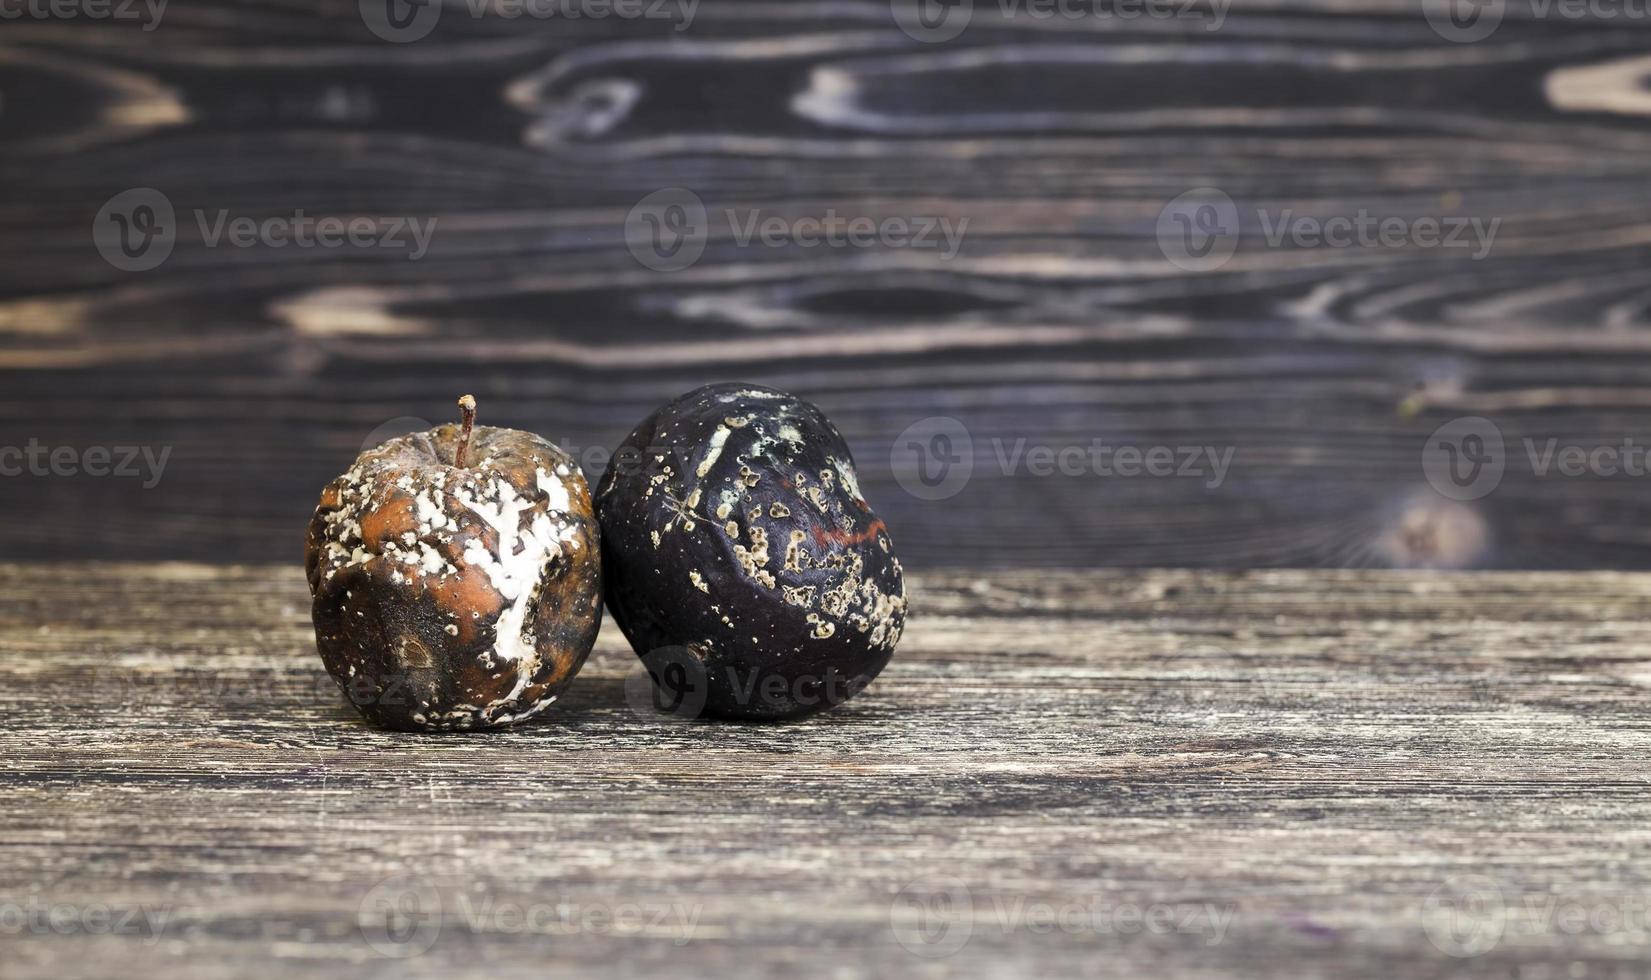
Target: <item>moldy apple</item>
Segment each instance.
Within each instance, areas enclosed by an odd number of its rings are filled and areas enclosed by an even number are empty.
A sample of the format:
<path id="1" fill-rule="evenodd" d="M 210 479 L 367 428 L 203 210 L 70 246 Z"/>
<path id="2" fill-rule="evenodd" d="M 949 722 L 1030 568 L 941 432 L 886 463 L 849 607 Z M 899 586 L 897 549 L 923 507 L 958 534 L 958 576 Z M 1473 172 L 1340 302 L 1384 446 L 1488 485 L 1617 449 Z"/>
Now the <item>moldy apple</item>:
<path id="1" fill-rule="evenodd" d="M 744 384 L 718 384 L 698 389 L 657 410 L 635 429 L 616 452 L 597 493 L 607 601 L 618 624 L 646 664 L 652 652 L 682 648 L 707 682 L 705 713 L 731 718 L 774 719 L 797 717 L 841 703 L 875 678 L 891 657 L 907 615 L 903 575 L 887 529 L 863 497 L 846 442 L 818 408 L 781 391 Z M 656 684 L 666 683 L 650 662 Z"/>
<path id="2" fill-rule="evenodd" d="M 599 534 L 586 484 L 575 462 L 557 447 L 528 432 L 474 426 L 474 399 L 460 399 L 465 424 L 403 436 L 362 454 L 350 470 L 327 487 L 308 530 L 306 560 L 318 649 L 329 672 L 366 717 L 379 725 L 400 730 L 447 730 L 495 727 L 527 718 L 547 708 L 576 675 L 594 643 L 601 617 Z"/>

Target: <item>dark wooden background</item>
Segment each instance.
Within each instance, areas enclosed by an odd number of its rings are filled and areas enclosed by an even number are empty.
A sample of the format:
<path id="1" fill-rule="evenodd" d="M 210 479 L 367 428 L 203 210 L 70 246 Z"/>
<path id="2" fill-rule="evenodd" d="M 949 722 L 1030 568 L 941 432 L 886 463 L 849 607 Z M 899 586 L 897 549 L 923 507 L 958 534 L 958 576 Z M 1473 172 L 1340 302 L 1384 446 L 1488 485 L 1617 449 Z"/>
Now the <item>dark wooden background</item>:
<path id="1" fill-rule="evenodd" d="M 1509 438 L 1651 445 L 1651 127 L 1651 24 L 1537 20 L 1515 10 L 1491 40 L 1456 45 L 1432 32 L 1415 2 L 1238 2 L 1224 21 L 977 19 L 958 41 L 925 46 L 896 31 L 886 2 L 703 2 L 688 31 L 655 21 L 473 18 L 449 13 L 424 41 L 390 45 L 367 31 L 353 2 L 172 2 L 160 26 L 28 20 L 0 21 L 0 445 L 172 447 L 164 479 L 0 478 L 0 558 L 297 561 L 301 527 L 321 486 L 393 418 L 444 420 L 457 393 L 475 391 L 487 422 L 530 428 L 576 448 L 610 445 L 662 400 L 709 380 L 744 379 L 785 387 L 818 401 L 852 440 L 867 489 L 912 565 L 1651 567 L 1645 479 L 1542 479 L 1513 467 L 1498 492 L 1473 503 L 1449 504 L 1427 490 L 1418 455 L 1428 432 L 1460 414 L 1493 417 Z M 640 267 L 623 244 L 625 214 L 644 194 L 673 185 L 692 188 L 713 206 L 970 218 L 962 253 L 745 248 L 717 240 L 693 269 L 664 275 Z M 1184 273 L 1159 253 L 1153 230 L 1164 203 L 1196 185 L 1216 185 L 1250 208 L 1502 218 L 1494 250 L 1481 262 L 1453 250 L 1250 248 L 1216 272 Z M 388 252 L 206 248 L 186 226 L 169 262 L 147 274 L 116 271 L 93 249 L 91 222 L 106 199 L 133 186 L 159 188 L 183 211 L 438 218 L 432 252 L 418 263 Z M 1212 444 L 1236 450 L 1228 481 L 1014 477 L 997 472 L 990 442 Z M 889 474 L 890 443 L 912 421 L 954 416 L 975 436 L 975 478 L 958 496 L 931 504 L 904 493 Z"/>
<path id="2" fill-rule="evenodd" d="M 13 476 L 0 489 L 0 902 L 88 902 L 174 911 L 164 942 L 1 928 L 0 976 L 453 976 L 692 975 L 1262 977 L 1631 977 L 1645 974 L 1645 929 L 1519 929 L 1465 959 L 1435 932 L 1463 881 L 1519 911 L 1535 900 L 1642 911 L 1648 890 L 1645 575 L 1046 570 L 1055 566 L 1651 568 L 1647 478 L 1542 478 L 1515 464 L 1490 496 L 1457 504 L 1432 492 L 1420 464 L 1425 437 L 1459 415 L 1491 417 L 1509 441 L 1651 445 L 1651 23 L 1508 17 L 1491 39 L 1458 45 L 1432 31 L 1416 0 L 1240 0 L 1215 32 L 1202 20 L 997 18 L 995 0 L 955 42 L 925 45 L 896 30 L 886 0 L 703 0 L 688 31 L 658 21 L 470 18 L 456 1 L 424 41 L 387 44 L 346 0 L 171 1 L 160 26 L 0 18 L 0 448 L 143 446 L 172 453 L 161 480 Z M 842 710 L 793 726 L 665 725 L 624 698 L 640 667 L 611 623 L 567 701 L 534 725 L 475 739 L 409 739 L 365 729 L 313 657 L 298 542 L 319 490 L 371 440 L 449 416 L 458 393 L 475 392 L 486 422 L 534 429 L 577 452 L 614 445 L 650 409 L 692 386 L 731 378 L 787 387 L 820 403 L 852 441 L 864 486 L 910 566 L 915 616 L 889 672 Z M 719 208 L 969 219 L 961 253 L 745 247 L 718 237 L 690 270 L 650 272 L 625 247 L 625 216 L 644 195 L 681 185 Z M 1155 231 L 1166 202 L 1210 184 L 1251 210 L 1501 219 L 1494 250 L 1262 248 L 1251 233 L 1225 267 L 1189 273 L 1164 258 Z M 93 218 L 114 194 L 146 186 L 188 212 L 436 219 L 431 253 L 206 247 L 186 217 L 169 261 L 148 273 L 117 270 L 94 247 Z M 686 948 L 664 937 L 532 935 L 449 923 L 423 957 L 385 960 L 368 947 L 374 883 L 411 874 L 457 899 L 697 902 L 706 926 Z M 1222 944 L 992 928 L 993 902 L 1016 899 L 1211 903 L 1235 910 Z M 1110 443 L 1232 448 L 1226 483 L 1000 473 L 992 441 L 1057 446 Z M 931 503 L 903 491 L 889 465 L 897 434 L 926 416 L 952 416 L 974 436 L 974 477 L 958 495 Z M 955 877 L 981 910 L 969 948 L 935 959 L 900 942 L 903 889 Z"/>

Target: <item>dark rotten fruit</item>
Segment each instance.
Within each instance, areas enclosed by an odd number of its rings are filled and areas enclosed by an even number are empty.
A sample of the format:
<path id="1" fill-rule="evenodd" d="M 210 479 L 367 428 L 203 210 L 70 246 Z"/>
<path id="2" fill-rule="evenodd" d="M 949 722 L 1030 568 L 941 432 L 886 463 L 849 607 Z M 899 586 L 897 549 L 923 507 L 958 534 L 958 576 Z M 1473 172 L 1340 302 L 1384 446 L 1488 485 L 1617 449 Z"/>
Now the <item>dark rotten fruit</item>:
<path id="1" fill-rule="evenodd" d="M 472 430 L 474 401 L 465 396 L 465 424 L 407 435 L 363 453 L 349 471 L 327 487 L 308 530 L 306 561 L 318 648 L 326 667 L 364 716 L 389 729 L 433 731 L 495 727 L 533 716 L 548 707 L 577 674 L 594 642 L 601 619 L 599 535 L 586 483 L 574 461 L 558 448 L 530 433 L 485 427 Z"/>
<path id="2" fill-rule="evenodd" d="M 701 387 L 659 410 L 636 427 L 615 455 L 597 494 L 607 598 L 614 617 L 661 687 L 665 706 L 704 697 L 704 713 L 731 718 L 782 719 L 834 706 L 865 687 L 887 664 L 900 637 L 906 612 L 903 577 L 889 534 L 861 494 L 850 453 L 837 430 L 815 406 L 782 392 L 740 383 Z"/>

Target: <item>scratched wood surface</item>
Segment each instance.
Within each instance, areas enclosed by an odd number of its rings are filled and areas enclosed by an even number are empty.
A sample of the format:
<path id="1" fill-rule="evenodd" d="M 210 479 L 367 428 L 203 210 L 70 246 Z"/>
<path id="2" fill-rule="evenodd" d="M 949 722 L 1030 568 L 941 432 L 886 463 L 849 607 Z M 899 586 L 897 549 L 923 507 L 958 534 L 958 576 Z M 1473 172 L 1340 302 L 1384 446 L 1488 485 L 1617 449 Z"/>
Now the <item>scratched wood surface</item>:
<path id="1" fill-rule="evenodd" d="M 178 565 L 0 567 L 0 973 L 9 978 L 161 975 L 183 977 L 997 976 L 1238 977 L 1639 977 L 1651 963 L 1650 578 L 1624 573 L 1219 572 L 928 574 L 914 580 L 914 620 L 892 666 L 865 694 L 830 716 L 785 726 L 670 723 L 630 708 L 623 690 L 634 659 L 611 626 L 563 705 L 532 726 L 486 736 L 404 736 L 364 728 L 319 668 L 296 570 Z"/>
<path id="2" fill-rule="evenodd" d="M 1419 452 L 1433 428 L 1462 414 L 1492 417 L 1510 444 L 1651 445 L 1651 276 L 1651 99 L 1651 24 L 1638 17 L 1536 15 L 1512 4 L 1495 35 L 1472 45 L 1443 39 L 1409 0 L 1238 0 L 1220 19 L 1005 17 L 984 1 L 961 37 L 931 45 L 897 31 L 888 3 L 705 0 L 690 21 L 477 17 L 451 3 L 424 40 L 392 44 L 372 35 L 355 2 L 177 0 L 152 32 L 135 23 L 25 19 L 0 21 L 0 446 L 145 446 L 173 451 L 162 480 L 24 476 L 0 480 L 0 510 L 31 516 L 0 526 L 0 556 L 287 562 L 316 493 L 382 426 L 407 417 L 444 421 L 456 393 L 474 390 L 492 422 L 530 428 L 581 451 L 610 447 L 651 408 L 700 383 L 738 378 L 790 388 L 823 404 L 857 449 L 866 486 L 913 567 L 1037 565 L 1651 567 L 1644 477 L 1541 478 L 1517 458 L 1495 494 L 1457 505 L 1429 496 Z M 960 251 L 744 246 L 718 235 L 691 269 L 655 273 L 626 250 L 625 216 L 647 193 L 680 185 L 717 210 L 969 219 Z M 1167 260 L 1154 233 L 1166 201 L 1209 184 L 1256 213 L 1499 219 L 1492 248 L 1269 246 L 1254 220 L 1226 266 L 1189 272 Z M 194 211 L 213 217 L 354 216 L 439 222 L 427 254 L 412 262 L 404 250 L 207 246 Z M 1213 446 L 1235 452 L 1226 480 L 1041 477 L 998 460 L 1023 440 L 1032 445 Z M 93 247 L 93 220 L 113 194 L 141 186 L 163 191 L 182 217 L 171 258 L 148 273 L 117 270 Z M 899 433 L 926 416 L 954 417 L 973 434 L 974 478 L 953 497 L 933 503 L 902 491 L 891 474 Z"/>

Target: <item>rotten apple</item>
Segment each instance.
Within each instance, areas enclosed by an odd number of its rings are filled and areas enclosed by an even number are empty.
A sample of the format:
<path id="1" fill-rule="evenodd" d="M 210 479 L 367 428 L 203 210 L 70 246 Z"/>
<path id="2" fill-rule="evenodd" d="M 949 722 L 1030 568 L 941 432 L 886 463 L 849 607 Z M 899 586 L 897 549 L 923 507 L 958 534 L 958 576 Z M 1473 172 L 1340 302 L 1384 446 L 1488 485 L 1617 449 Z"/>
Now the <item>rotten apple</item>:
<path id="1" fill-rule="evenodd" d="M 403 436 L 364 453 L 325 490 L 308 530 L 306 560 L 318 649 L 325 666 L 362 714 L 378 725 L 398 730 L 437 731 L 498 727 L 533 716 L 548 708 L 577 674 L 593 645 L 602 618 L 599 533 L 587 484 L 574 460 L 556 446 L 528 432 L 474 426 L 475 400 L 460 399 L 464 423 Z"/>
<path id="2" fill-rule="evenodd" d="M 615 454 L 597 493 L 607 601 L 611 612 L 661 690 L 660 705 L 723 717 L 766 720 L 792 718 L 836 706 L 864 688 L 887 664 L 901 635 L 907 609 L 902 571 L 888 530 L 865 500 L 848 446 L 819 408 L 784 392 L 747 384 L 718 384 L 692 391 L 656 411 L 635 428 Z"/>

